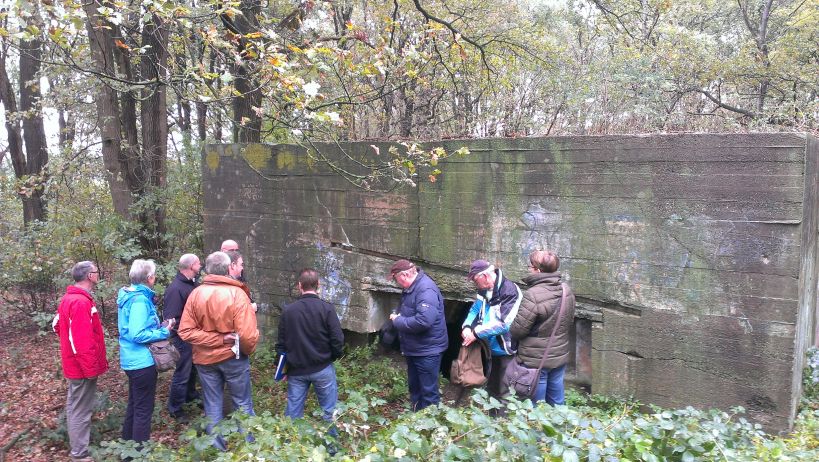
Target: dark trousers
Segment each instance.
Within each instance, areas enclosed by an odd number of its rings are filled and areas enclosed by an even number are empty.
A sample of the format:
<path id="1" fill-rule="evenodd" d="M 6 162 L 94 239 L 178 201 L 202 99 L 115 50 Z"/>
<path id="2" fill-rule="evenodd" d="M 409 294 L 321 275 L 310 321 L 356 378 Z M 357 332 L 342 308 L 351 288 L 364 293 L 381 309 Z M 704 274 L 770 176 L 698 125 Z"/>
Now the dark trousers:
<path id="1" fill-rule="evenodd" d="M 153 365 L 147 368 L 125 371 L 129 379 L 128 403 L 122 431 L 122 439 L 140 442 L 150 440 L 151 422 L 152 414 L 154 406 L 158 373 L 156 367 Z"/>
<path id="2" fill-rule="evenodd" d="M 182 411 L 183 404 L 193 401 L 201 397 L 196 390 L 197 373 L 192 361 L 192 348 L 190 344 L 184 341 L 178 336 L 174 335 L 171 340 L 180 354 L 170 385 L 167 407 L 170 414 L 176 416 Z"/>
<path id="3" fill-rule="evenodd" d="M 486 387 L 490 396 L 500 399 L 507 397 L 509 393 L 509 389 L 503 381 L 504 374 L 506 369 L 514 357 L 512 356 L 492 356 L 491 368 Z"/>
<path id="4" fill-rule="evenodd" d="M 427 356 L 406 356 L 408 379 L 408 386 L 413 410 L 418 411 L 431 405 L 436 405 L 440 402 L 439 383 L 439 373 L 442 354 Z"/>

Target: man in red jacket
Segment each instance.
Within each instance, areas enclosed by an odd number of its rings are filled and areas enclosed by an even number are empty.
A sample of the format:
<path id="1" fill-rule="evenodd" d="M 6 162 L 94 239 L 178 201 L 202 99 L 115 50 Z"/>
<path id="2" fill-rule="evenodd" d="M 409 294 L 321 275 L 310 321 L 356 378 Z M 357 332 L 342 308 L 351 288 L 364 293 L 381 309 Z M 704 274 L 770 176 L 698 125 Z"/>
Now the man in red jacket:
<path id="1" fill-rule="evenodd" d="M 93 461 L 88 452 L 92 416 L 96 391 L 97 377 L 109 370 L 102 326 L 92 293 L 99 280 L 99 270 L 93 262 L 84 261 L 73 265 L 72 274 L 75 284 L 67 287 L 66 292 L 60 303 L 55 321 L 54 330 L 59 336 L 63 371 L 68 381 L 66 414 L 72 461 Z"/>

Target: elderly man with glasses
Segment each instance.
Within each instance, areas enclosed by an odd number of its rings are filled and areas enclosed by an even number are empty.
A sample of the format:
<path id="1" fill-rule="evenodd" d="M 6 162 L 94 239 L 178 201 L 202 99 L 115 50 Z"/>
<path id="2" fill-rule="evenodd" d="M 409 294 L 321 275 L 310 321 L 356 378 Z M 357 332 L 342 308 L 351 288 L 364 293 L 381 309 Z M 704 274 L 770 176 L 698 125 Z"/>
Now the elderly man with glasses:
<path id="1" fill-rule="evenodd" d="M 393 264 L 390 275 L 403 290 L 400 307 L 390 317 L 398 333 L 402 353 L 407 363 L 408 385 L 413 410 L 417 411 L 431 405 L 437 405 L 440 401 L 440 396 L 438 380 L 442 356 L 443 352 L 449 347 L 445 320 L 443 298 L 439 289 L 435 282 L 419 268 L 407 260 L 402 259 Z"/>
<path id="2" fill-rule="evenodd" d="M 477 289 L 476 299 L 462 325 L 463 346 L 467 346 L 478 339 L 487 341 L 492 354 L 492 363 L 486 389 L 492 397 L 501 398 L 508 394 L 508 389 L 503 383 L 503 373 L 515 354 L 509 331 L 516 316 L 523 297 L 522 292 L 516 284 L 504 277 L 501 270 L 485 260 L 474 260 L 467 276 L 475 285 Z"/>

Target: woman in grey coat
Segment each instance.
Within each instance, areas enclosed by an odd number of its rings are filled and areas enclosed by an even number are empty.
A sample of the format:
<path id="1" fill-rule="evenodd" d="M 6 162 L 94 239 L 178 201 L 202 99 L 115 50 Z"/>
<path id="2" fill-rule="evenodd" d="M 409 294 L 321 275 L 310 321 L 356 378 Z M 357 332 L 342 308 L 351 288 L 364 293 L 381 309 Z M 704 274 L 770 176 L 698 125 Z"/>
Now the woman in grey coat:
<path id="1" fill-rule="evenodd" d="M 541 361 L 550 336 L 557 321 L 562 297 L 561 274 L 557 272 L 559 265 L 559 255 L 547 250 L 537 250 L 529 255 L 529 273 L 521 281 L 528 286 L 524 293 L 519 311 L 510 328 L 511 338 L 518 341 L 517 360 L 529 368 L 536 369 Z M 534 395 L 534 402 L 544 400 L 551 405 L 564 404 L 564 374 L 569 358 L 570 334 L 574 324 L 575 296 L 566 284 L 568 290 L 562 316 L 540 375 L 537 389 Z"/>

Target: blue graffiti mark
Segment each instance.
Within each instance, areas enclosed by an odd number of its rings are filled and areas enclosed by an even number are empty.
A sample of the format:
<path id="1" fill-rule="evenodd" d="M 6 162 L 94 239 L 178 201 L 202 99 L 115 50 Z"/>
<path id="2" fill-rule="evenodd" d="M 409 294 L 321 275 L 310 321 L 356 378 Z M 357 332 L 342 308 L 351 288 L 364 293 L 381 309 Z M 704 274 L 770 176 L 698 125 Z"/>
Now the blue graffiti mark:
<path id="1" fill-rule="evenodd" d="M 558 211 L 549 210 L 540 203 L 530 203 L 520 217 L 523 232 L 517 246 L 519 250 L 521 261 L 528 262 L 528 256 L 532 251 L 547 248 L 555 251 L 562 255 L 569 255 L 571 250 L 570 233 L 562 232 L 565 223 Z"/>

